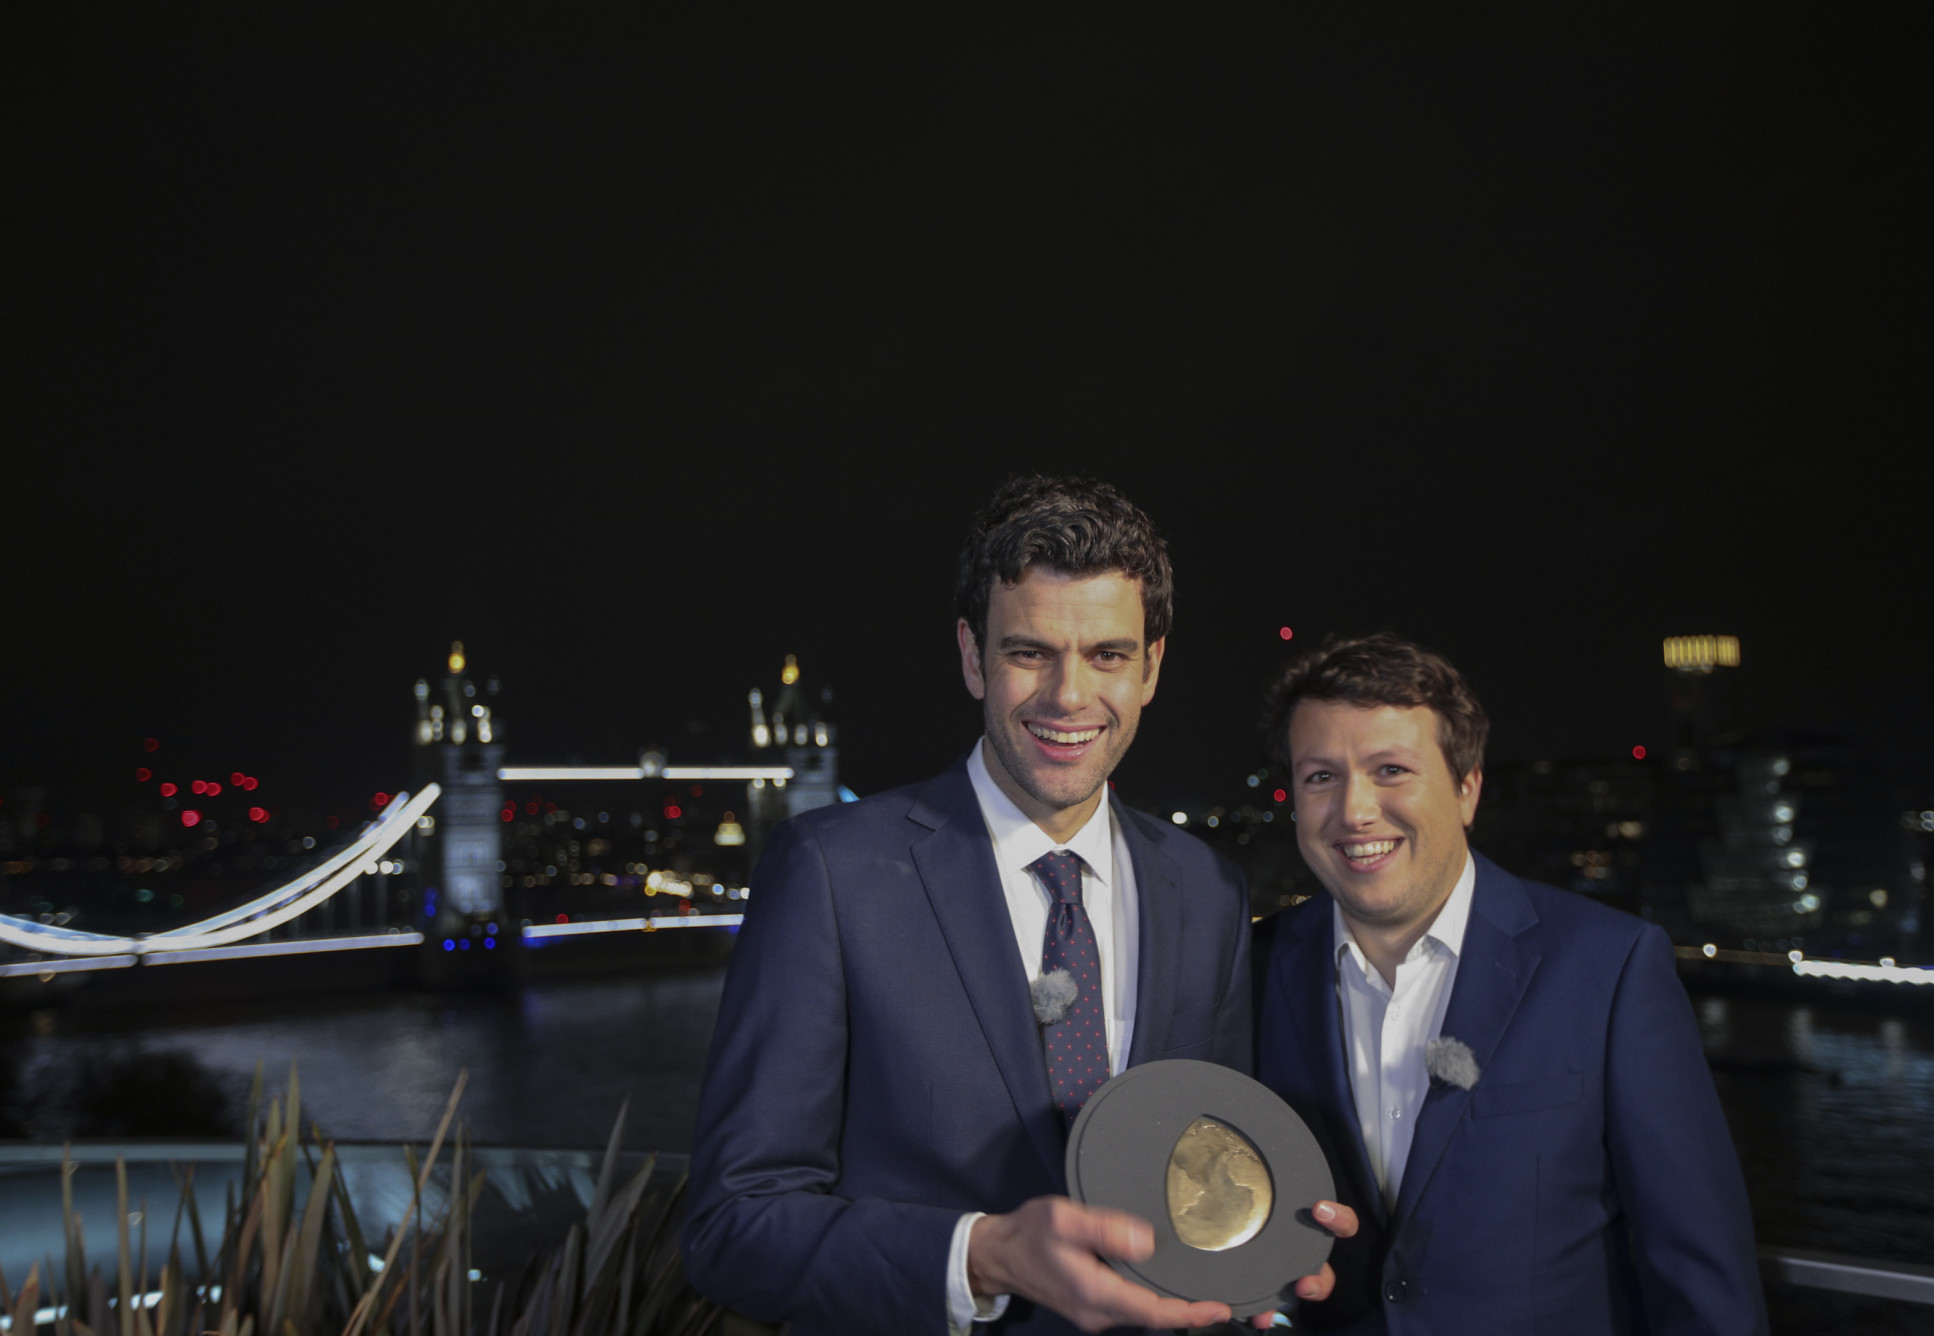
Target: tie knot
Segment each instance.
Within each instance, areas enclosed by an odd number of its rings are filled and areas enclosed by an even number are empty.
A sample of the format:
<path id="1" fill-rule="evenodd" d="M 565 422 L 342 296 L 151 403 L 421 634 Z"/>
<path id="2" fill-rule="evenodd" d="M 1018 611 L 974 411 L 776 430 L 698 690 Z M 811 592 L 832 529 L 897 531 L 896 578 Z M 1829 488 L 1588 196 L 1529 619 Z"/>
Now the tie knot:
<path id="1" fill-rule="evenodd" d="M 1081 905 L 1082 876 L 1082 861 L 1078 855 L 1064 850 L 1058 850 L 1042 856 L 1029 865 L 1058 903 Z"/>

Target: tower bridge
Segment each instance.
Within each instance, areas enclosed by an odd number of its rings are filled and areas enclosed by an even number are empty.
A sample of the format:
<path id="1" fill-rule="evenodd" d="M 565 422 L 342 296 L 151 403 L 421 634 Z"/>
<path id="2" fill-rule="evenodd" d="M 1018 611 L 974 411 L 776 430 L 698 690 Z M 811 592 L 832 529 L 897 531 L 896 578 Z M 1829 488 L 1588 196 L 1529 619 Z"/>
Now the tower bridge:
<path id="1" fill-rule="evenodd" d="M 730 909 L 750 893 L 704 870 L 648 868 L 643 858 L 614 871 L 560 873 L 555 863 L 522 878 L 524 887 L 586 884 L 641 892 L 650 913 L 613 915 L 608 902 L 591 913 L 511 914 L 515 850 L 507 856 L 505 834 L 525 833 L 527 843 L 553 837 L 548 818 L 518 825 L 519 805 L 507 796 L 506 784 L 602 781 L 744 785 L 743 795 L 710 836 L 709 847 L 753 862 L 772 823 L 803 810 L 854 797 L 838 783 L 836 732 L 826 713 L 829 691 L 813 705 L 802 694 L 797 660 L 788 655 L 768 714 L 764 692 L 751 690 L 750 764 L 672 765 L 659 749 L 644 750 L 635 766 L 508 765 L 497 701 L 503 686 L 496 676 L 477 680 L 460 641 L 452 646 L 441 682 L 417 681 L 412 738 L 414 793 L 399 793 L 360 832 L 286 883 L 208 918 L 161 932 L 122 936 L 0 914 L 0 978 L 27 976 L 48 983 L 60 975 L 145 966 L 412 947 L 423 951 L 431 973 L 489 967 L 554 940 L 604 933 L 675 928 L 736 928 L 742 913 L 703 913 L 693 897 L 707 893 Z M 331 900 L 368 882 L 386 920 L 372 930 L 333 931 Z M 414 892 L 392 897 L 390 879 L 400 873 Z M 680 828 L 671 839 L 654 843 L 675 846 L 692 831 Z M 586 842 L 609 850 L 614 842 L 599 836 Z"/>

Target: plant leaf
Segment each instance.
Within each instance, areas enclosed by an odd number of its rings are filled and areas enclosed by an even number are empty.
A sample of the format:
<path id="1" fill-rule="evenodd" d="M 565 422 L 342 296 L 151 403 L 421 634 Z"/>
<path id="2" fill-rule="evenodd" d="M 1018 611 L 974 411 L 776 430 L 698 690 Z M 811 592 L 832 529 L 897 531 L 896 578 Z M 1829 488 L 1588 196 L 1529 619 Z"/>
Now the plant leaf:
<path id="1" fill-rule="evenodd" d="M 117 1193 L 116 1233 L 119 1265 L 117 1278 L 118 1322 L 120 1336 L 136 1336 L 133 1300 L 134 1280 L 129 1233 L 129 1207 L 125 1159 L 117 1154 L 115 1162 Z M 99 1323 L 105 1314 L 89 1314 Z"/>
<path id="2" fill-rule="evenodd" d="M 263 1064 L 259 1059 L 252 1078 L 244 1127 L 244 1160 L 242 1182 L 245 1186 L 253 1183 L 257 1176 L 258 1162 L 258 1140 L 262 1134 L 260 1122 L 263 1084 Z M 232 1332 L 224 1336 L 235 1336 Z"/>
<path id="3" fill-rule="evenodd" d="M 81 1223 L 73 1208 L 72 1180 L 77 1168 L 71 1158 L 71 1143 L 63 1143 L 61 1184 L 66 1273 L 66 1295 L 70 1309 L 86 1291 L 86 1275 L 85 1252 Z"/>
<path id="4" fill-rule="evenodd" d="M 334 1175 L 335 1151 L 332 1143 L 325 1148 L 320 1166 L 315 1170 L 297 1244 L 293 1256 L 294 1273 L 291 1282 L 289 1314 L 296 1319 L 298 1328 L 306 1324 L 309 1297 L 313 1290 L 330 1196 L 330 1185 Z"/>
<path id="5" fill-rule="evenodd" d="M 159 1278 L 160 1296 L 154 1310 L 154 1329 L 158 1336 L 172 1336 L 171 1320 L 178 1317 L 182 1291 L 178 1248 L 171 1248 L 170 1258 L 163 1265 Z"/>
<path id="6" fill-rule="evenodd" d="M 432 1144 L 429 1156 L 416 1183 L 416 1191 L 419 1196 L 453 1117 L 467 1080 L 467 1070 L 460 1070 L 445 1111 Z M 342 1336 L 358 1336 L 367 1323 L 374 1295 L 380 1286 L 372 1286 L 358 1306 Z M 392 1269 L 402 1241 L 402 1230 L 393 1237 L 386 1253 L 382 1275 L 386 1277 Z"/>
<path id="7" fill-rule="evenodd" d="M 609 1136 L 592 1202 L 587 1213 L 587 1228 L 594 1228 L 603 1208 L 609 1201 L 615 1186 L 615 1169 L 621 1146 L 623 1126 L 628 1112 L 628 1096 L 621 1104 Z"/>
<path id="8" fill-rule="evenodd" d="M 206 1287 L 212 1280 L 194 1187 L 194 1166 L 191 1162 L 187 1167 L 182 1188 L 184 1204 L 190 1225 L 197 1263 L 197 1278 L 200 1285 Z"/>
<path id="9" fill-rule="evenodd" d="M 560 1268 L 560 1278 L 547 1336 L 565 1336 L 569 1332 L 578 1294 L 583 1244 L 583 1230 L 574 1223 L 567 1232 Z M 546 1336 L 546 1333 L 533 1333 L 533 1336 Z"/>
<path id="10" fill-rule="evenodd" d="M 32 1336 L 34 1329 L 34 1317 L 38 1307 L 39 1295 L 39 1266 L 35 1263 L 30 1265 L 28 1276 L 16 1300 L 11 1306 L 12 1332 L 17 1336 Z"/>

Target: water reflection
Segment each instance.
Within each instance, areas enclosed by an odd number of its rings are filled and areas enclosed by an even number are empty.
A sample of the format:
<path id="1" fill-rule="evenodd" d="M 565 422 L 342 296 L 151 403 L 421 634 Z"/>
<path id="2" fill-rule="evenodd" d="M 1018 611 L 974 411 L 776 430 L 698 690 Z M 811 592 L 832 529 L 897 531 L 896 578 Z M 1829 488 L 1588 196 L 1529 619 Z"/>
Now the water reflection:
<path id="1" fill-rule="evenodd" d="M 1934 1026 L 1926 1021 L 1739 997 L 1724 999 L 1723 1024 L 1714 1024 L 1713 999 L 1702 999 L 1699 1015 L 1721 1100 L 1745 1169 L 1760 1242 L 1925 1264 L 1934 1263 L 1934 1133 L 1926 1117 L 1934 1105 Z"/>
<path id="2" fill-rule="evenodd" d="M 281 1085 L 293 1060 L 299 1068 L 306 1120 L 319 1122 L 327 1136 L 348 1140 L 427 1139 L 433 1134 L 460 1068 L 471 1073 L 462 1108 L 478 1143 L 595 1148 L 605 1141 L 622 1100 L 631 1099 L 625 1143 L 632 1148 L 684 1152 L 690 1148 L 698 1085 L 722 982 L 721 970 L 640 978 L 542 984 L 508 999 L 391 995 L 331 1006 L 285 1007 L 238 1016 L 200 1013 L 155 1017 L 120 1030 L 76 1029 L 64 1022 L 14 1040 L 24 1091 L 58 1084 L 67 1072 L 110 1059 L 134 1034 L 144 1051 L 192 1055 L 240 1108 L 259 1060 L 272 1087 Z M 69 1132 L 28 1118 L 29 1134 L 56 1139 Z"/>

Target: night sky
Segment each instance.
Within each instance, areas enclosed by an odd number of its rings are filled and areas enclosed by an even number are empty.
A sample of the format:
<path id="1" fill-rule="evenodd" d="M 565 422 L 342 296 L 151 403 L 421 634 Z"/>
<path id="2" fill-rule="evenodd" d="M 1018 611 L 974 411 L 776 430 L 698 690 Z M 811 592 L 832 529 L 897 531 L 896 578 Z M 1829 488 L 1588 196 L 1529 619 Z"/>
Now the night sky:
<path id="1" fill-rule="evenodd" d="M 1015 470 L 1090 472 L 1121 485 L 1171 539 L 1178 615 L 1159 693 L 1118 780 L 1138 806 L 1226 801 L 1257 756 L 1258 689 L 1287 646 L 1337 631 L 1393 629 L 1444 650 L 1469 673 L 1495 718 L 1493 758 L 1614 755 L 1667 742 L 1661 635 L 1736 633 L 1750 719 L 1847 735 L 1912 783 L 1930 783 L 1927 412 L 1926 77 L 1907 33 L 1827 7 L 1674 5 L 1599 14 L 1366 12 L 1064 17 L 973 9 L 859 21 L 720 5 L 685 25 L 486 20 L 450 5 L 377 21 L 213 11 L 35 33 L 16 42 L 9 376 L 0 791 L 39 785 L 56 812 L 130 802 L 144 735 L 171 776 L 252 771 L 274 801 L 349 808 L 408 781 L 410 689 L 462 637 L 477 673 L 499 673 L 513 761 L 626 763 L 651 741 L 694 763 L 740 747 L 749 685 L 772 685 L 786 652 L 835 690 L 845 780 L 863 794 L 937 771 L 977 730 L 952 643 L 951 566 L 969 512 Z"/>

